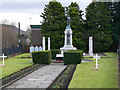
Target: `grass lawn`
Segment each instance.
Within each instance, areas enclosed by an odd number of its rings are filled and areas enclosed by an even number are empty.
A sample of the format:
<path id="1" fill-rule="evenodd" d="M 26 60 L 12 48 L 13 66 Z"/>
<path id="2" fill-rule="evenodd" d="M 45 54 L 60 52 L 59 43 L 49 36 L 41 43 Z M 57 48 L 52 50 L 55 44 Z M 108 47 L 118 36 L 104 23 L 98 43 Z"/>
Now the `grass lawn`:
<path id="1" fill-rule="evenodd" d="M 22 57 L 27 57 L 31 55 L 31 53 L 23 53 L 25 54 L 18 55 L 5 60 L 5 65 L 7 66 L 0 66 L 0 74 L 2 74 L 2 77 L 1 75 L 0 79 L 8 75 L 10 75 L 10 74 L 20 70 L 23 68 L 24 68 L 33 64 L 33 62 L 29 62 L 33 59 L 31 58 L 19 58 Z M 2 61 L 0 61 L 0 64 L 2 64 Z"/>
<path id="2" fill-rule="evenodd" d="M 95 64 L 95 60 L 91 59 L 93 58 L 87 58 L 87 60 L 93 60 L 92 62 L 89 62 L 78 64 L 75 72 L 74 73 L 73 77 L 69 85 L 69 88 L 118 88 L 118 72 L 117 55 L 118 54 L 114 53 L 110 52 L 112 53 L 104 53 L 110 57 L 112 58 L 103 58 L 99 59 L 99 63 L 100 67 L 99 65 L 100 70 L 92 70 L 92 68 L 96 67 L 94 66 Z"/>

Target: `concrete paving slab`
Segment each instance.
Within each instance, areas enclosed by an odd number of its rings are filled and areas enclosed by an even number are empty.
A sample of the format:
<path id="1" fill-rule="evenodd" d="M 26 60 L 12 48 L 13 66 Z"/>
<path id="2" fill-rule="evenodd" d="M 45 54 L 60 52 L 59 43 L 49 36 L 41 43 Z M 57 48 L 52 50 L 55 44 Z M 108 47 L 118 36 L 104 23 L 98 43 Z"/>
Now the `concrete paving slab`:
<path id="1" fill-rule="evenodd" d="M 47 88 L 56 78 L 66 67 L 67 66 L 62 63 L 50 63 L 52 64 L 48 65 L 42 67 L 26 76 L 22 78 L 8 86 L 5 88 Z"/>

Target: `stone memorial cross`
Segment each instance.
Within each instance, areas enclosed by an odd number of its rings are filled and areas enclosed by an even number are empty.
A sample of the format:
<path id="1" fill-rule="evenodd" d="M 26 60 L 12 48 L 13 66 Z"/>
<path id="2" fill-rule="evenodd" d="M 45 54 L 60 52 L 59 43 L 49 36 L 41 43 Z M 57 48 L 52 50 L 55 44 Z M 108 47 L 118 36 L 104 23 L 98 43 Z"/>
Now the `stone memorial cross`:
<path id="1" fill-rule="evenodd" d="M 0 65 L 1 66 L 5 66 L 4 62 L 4 58 L 7 57 L 6 55 L 5 57 L 3 52 L 3 56 L 0 56 L 1 57 L 3 58 L 3 65 Z"/>
<path id="2" fill-rule="evenodd" d="M 98 59 L 100 59 L 100 55 L 99 57 L 97 53 L 96 56 L 93 57 L 93 59 L 96 59 L 96 69 L 98 69 Z"/>

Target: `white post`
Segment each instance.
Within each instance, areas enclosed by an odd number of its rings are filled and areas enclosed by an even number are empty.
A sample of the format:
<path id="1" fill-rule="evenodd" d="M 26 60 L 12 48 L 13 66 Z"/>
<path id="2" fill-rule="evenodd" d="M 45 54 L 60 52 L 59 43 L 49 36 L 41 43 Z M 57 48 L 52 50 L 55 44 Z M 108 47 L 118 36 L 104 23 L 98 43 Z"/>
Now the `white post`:
<path id="1" fill-rule="evenodd" d="M 48 37 L 48 50 L 50 50 L 50 37 Z"/>
<path id="2" fill-rule="evenodd" d="M 45 37 L 43 37 L 43 51 L 45 51 Z"/>
<path id="3" fill-rule="evenodd" d="M 98 67 L 98 55 L 96 53 L 96 70 Z"/>
<path id="4" fill-rule="evenodd" d="M 3 66 L 4 64 L 4 52 L 3 54 Z"/>
<path id="5" fill-rule="evenodd" d="M 89 37 L 89 55 L 92 56 L 93 56 L 93 38 L 91 37 Z"/>

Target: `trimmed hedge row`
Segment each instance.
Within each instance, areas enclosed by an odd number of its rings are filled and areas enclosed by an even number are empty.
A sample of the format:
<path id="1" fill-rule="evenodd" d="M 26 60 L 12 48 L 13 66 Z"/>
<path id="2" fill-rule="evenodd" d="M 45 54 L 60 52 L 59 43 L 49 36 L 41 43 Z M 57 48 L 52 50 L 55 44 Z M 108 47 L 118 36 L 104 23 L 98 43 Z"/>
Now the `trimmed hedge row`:
<path id="1" fill-rule="evenodd" d="M 80 52 L 82 58 L 81 59 L 83 58 L 83 50 L 68 50 L 71 51 L 76 52 Z"/>
<path id="2" fill-rule="evenodd" d="M 83 51 L 81 50 L 70 50 L 66 52 L 64 52 L 64 62 L 65 66 L 67 64 L 80 64 L 83 56 Z"/>
<path id="3" fill-rule="evenodd" d="M 33 63 L 38 64 L 50 64 L 52 59 L 51 53 L 52 52 L 47 50 L 45 51 L 38 51 L 32 52 L 32 57 Z"/>
<path id="4" fill-rule="evenodd" d="M 58 49 L 49 51 L 48 50 L 44 51 L 38 51 L 32 52 L 33 63 L 38 64 L 50 64 L 52 59 L 56 59 L 56 53 L 57 55 L 60 51 L 61 50 L 56 50 Z M 83 56 L 83 51 L 81 50 L 70 50 L 66 52 L 64 52 L 64 56 L 63 60 L 65 65 L 68 64 L 80 64 Z"/>
<path id="5" fill-rule="evenodd" d="M 56 54 L 59 54 L 60 52 L 60 50 L 58 49 L 53 49 L 52 51 L 51 49 L 52 59 L 56 59 Z"/>

